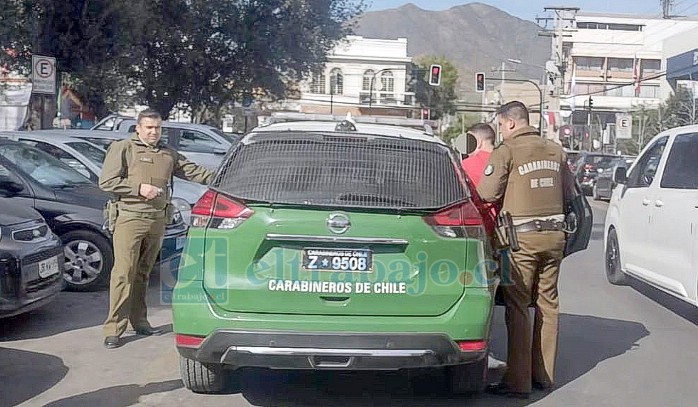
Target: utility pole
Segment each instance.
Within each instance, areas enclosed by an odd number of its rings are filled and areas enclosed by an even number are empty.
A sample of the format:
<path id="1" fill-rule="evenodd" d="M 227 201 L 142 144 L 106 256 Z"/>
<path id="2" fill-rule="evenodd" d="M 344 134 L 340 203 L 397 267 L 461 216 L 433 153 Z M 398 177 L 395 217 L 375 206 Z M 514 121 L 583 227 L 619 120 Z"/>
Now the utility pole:
<path id="1" fill-rule="evenodd" d="M 663 19 L 668 19 L 672 18 L 671 12 L 674 5 L 674 0 L 660 0 L 662 7 Z"/>
<path id="2" fill-rule="evenodd" d="M 547 111 L 553 114 L 555 124 L 549 122 L 546 133 L 546 138 L 557 142 L 561 142 L 555 125 L 560 126 L 560 109 L 561 105 L 560 101 L 564 86 L 564 81 L 567 64 L 566 60 L 567 56 L 563 51 L 564 39 L 570 37 L 572 32 L 576 31 L 575 22 L 579 7 L 545 7 L 544 11 L 553 13 L 553 17 L 545 17 L 536 19 L 538 23 L 545 22 L 544 29 L 539 35 L 552 38 L 552 48 L 551 59 L 546 66 L 548 76 L 551 89 L 548 94 L 551 96 Z M 548 23 L 553 21 L 553 30 L 547 29 Z"/>

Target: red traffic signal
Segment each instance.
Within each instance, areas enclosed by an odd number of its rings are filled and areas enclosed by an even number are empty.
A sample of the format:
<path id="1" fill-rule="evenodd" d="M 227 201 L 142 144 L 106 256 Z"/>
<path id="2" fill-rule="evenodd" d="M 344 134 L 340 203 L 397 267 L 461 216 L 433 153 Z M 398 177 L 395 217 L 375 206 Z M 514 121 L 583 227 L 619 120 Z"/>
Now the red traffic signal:
<path id="1" fill-rule="evenodd" d="M 435 86 L 439 86 L 441 81 L 441 73 L 442 69 L 441 65 L 432 64 L 430 68 L 429 83 L 431 85 Z"/>
<path id="2" fill-rule="evenodd" d="M 571 125 L 564 125 L 560 127 L 560 136 L 563 137 L 572 137 L 573 133 L 573 129 Z"/>
<path id="3" fill-rule="evenodd" d="M 484 92 L 485 90 L 485 73 L 481 72 L 477 72 L 475 76 L 475 80 L 476 84 L 475 89 L 476 87 L 476 92 Z"/>

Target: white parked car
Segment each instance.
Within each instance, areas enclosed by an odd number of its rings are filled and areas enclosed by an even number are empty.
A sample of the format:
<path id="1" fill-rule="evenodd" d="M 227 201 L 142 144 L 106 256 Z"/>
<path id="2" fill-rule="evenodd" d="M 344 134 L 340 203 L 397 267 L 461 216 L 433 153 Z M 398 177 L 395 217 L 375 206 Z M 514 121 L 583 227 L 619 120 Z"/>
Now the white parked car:
<path id="1" fill-rule="evenodd" d="M 604 240 L 607 278 L 613 284 L 626 284 L 628 276 L 632 276 L 698 307 L 698 125 L 668 129 L 656 136 L 643 150 L 627 172 L 622 168 L 616 170 L 614 180 L 619 184 L 614 190 L 606 217 Z"/>

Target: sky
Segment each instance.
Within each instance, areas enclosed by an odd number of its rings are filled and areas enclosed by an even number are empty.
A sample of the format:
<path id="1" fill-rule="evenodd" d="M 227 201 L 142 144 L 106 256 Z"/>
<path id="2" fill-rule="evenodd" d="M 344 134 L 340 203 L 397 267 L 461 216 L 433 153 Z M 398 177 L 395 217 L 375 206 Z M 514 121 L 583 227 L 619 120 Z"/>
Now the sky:
<path id="1" fill-rule="evenodd" d="M 661 15 L 660 0 L 570 0 L 566 1 L 552 0 L 543 1 L 537 0 L 479 0 L 479 2 L 491 5 L 520 18 L 534 22 L 536 15 L 544 16 L 543 8 L 547 6 L 557 6 L 562 5 L 566 6 L 579 7 L 582 12 L 599 12 L 645 14 L 652 14 Z M 430 10 L 445 10 L 454 6 L 469 3 L 469 0 L 366 0 L 370 11 L 399 7 L 410 2 L 423 9 Z M 690 0 L 676 0 L 673 13 L 687 15 L 698 14 L 698 1 Z"/>

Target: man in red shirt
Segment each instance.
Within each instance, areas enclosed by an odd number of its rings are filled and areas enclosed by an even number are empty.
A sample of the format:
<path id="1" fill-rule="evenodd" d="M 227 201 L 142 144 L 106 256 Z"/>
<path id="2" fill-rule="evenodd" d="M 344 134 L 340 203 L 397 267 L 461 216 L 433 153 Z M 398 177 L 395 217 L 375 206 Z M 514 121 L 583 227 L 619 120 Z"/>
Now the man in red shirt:
<path id="1" fill-rule="evenodd" d="M 483 218 L 487 232 L 491 236 L 493 236 L 497 221 L 498 207 L 493 203 L 488 203 L 482 202 L 477 194 L 476 189 L 482 177 L 492 151 L 494 150 L 495 137 L 495 133 L 492 127 L 486 123 L 478 123 L 469 129 L 467 134 L 472 135 L 477 141 L 476 149 L 466 158 L 462 160 L 461 164 L 466 174 L 471 181 L 474 187 L 470 190 L 475 197 L 475 201 Z M 488 367 L 491 369 L 503 369 L 507 367 L 506 363 L 496 358 L 490 354 L 488 360 Z"/>
<path id="2" fill-rule="evenodd" d="M 475 186 L 478 186 L 491 153 L 494 149 L 495 133 L 491 126 L 486 123 L 478 123 L 469 129 L 467 134 L 472 135 L 477 141 L 476 149 L 466 158 L 461 163 L 464 170 Z"/>

